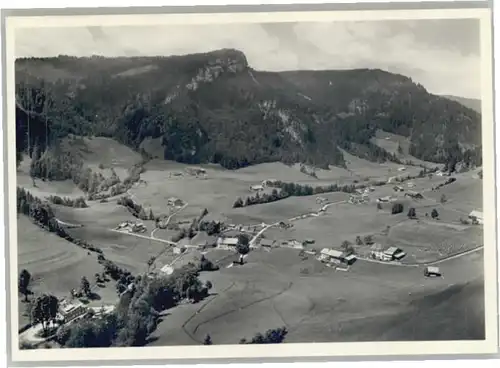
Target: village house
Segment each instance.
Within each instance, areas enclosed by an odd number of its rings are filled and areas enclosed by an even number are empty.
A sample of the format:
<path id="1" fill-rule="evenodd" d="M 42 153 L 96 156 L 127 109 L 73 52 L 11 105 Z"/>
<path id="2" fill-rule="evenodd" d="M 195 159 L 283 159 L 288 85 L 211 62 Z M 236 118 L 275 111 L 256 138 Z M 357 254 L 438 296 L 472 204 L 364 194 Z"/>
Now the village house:
<path id="1" fill-rule="evenodd" d="M 378 197 L 377 202 L 382 203 L 386 203 L 391 201 L 391 197 L 390 196 L 386 196 L 384 197 L 379 198 Z"/>
<path id="2" fill-rule="evenodd" d="M 371 250 L 370 254 L 371 258 L 382 261 L 389 261 L 391 260 L 390 256 L 388 256 L 384 253 L 383 248 L 381 244 L 376 243 L 371 246 Z"/>
<path id="3" fill-rule="evenodd" d="M 66 323 L 74 319 L 85 315 L 88 311 L 86 307 L 85 307 L 83 303 L 79 302 L 74 303 L 63 300 L 59 306 L 59 312 L 63 319 L 65 323 Z"/>
<path id="4" fill-rule="evenodd" d="M 226 238 L 219 238 L 217 241 L 217 246 L 221 249 L 235 249 L 235 248 L 239 243 L 239 239 L 235 237 L 230 237 Z"/>
<path id="5" fill-rule="evenodd" d="M 167 275 L 171 275 L 174 271 L 174 268 L 171 266 L 167 264 L 168 265 L 166 265 L 161 268 L 161 272 Z"/>
<path id="6" fill-rule="evenodd" d="M 184 205 L 184 203 L 181 199 L 174 197 L 170 197 L 169 199 L 168 197 L 167 204 L 170 206 L 180 207 Z"/>
<path id="7" fill-rule="evenodd" d="M 327 201 L 327 199 L 323 197 L 316 197 L 316 203 L 319 204 L 323 203 Z"/>
<path id="8" fill-rule="evenodd" d="M 437 267 L 426 267 L 424 270 L 424 275 L 427 277 L 435 276 L 436 277 L 440 277 L 441 275 L 440 269 Z"/>
<path id="9" fill-rule="evenodd" d="M 260 246 L 270 248 L 275 244 L 275 241 L 271 239 L 264 238 L 259 241 Z"/>
<path id="10" fill-rule="evenodd" d="M 297 240 L 293 239 L 287 242 L 287 246 L 296 249 L 303 249 L 304 247 L 304 243 Z"/>
<path id="11" fill-rule="evenodd" d="M 325 248 L 323 249 L 322 249 L 318 258 L 321 262 L 333 262 L 338 263 L 342 262 L 344 258 L 342 252 L 337 250 Z"/>
<path id="12" fill-rule="evenodd" d="M 408 188 L 414 188 L 415 186 L 416 185 L 412 182 L 408 182 L 407 184 Z"/>
<path id="13" fill-rule="evenodd" d="M 405 196 L 416 199 L 423 199 L 423 197 L 421 193 L 413 191 L 407 191 L 405 194 Z"/>
<path id="14" fill-rule="evenodd" d="M 391 247 L 389 248 L 383 252 L 386 257 L 387 258 L 392 261 L 393 260 L 400 260 L 406 256 L 406 254 L 399 248 L 395 247 Z"/>
<path id="15" fill-rule="evenodd" d="M 173 248 L 173 252 L 175 255 L 179 255 L 185 252 L 186 248 L 185 246 L 176 246 Z"/>
<path id="16" fill-rule="evenodd" d="M 401 171 L 406 171 L 406 168 L 405 167 L 402 167 L 398 168 L 398 171 L 403 172 Z"/>
<path id="17" fill-rule="evenodd" d="M 483 216 L 483 212 L 475 210 L 468 215 L 468 218 L 474 222 L 475 221 L 479 224 L 483 224 L 484 220 Z"/>
<path id="18" fill-rule="evenodd" d="M 147 229 L 145 225 L 141 222 L 136 222 L 138 223 L 133 224 L 131 228 L 132 232 L 137 233 L 137 232 L 141 232 L 141 233 L 146 231 Z"/>
<path id="19" fill-rule="evenodd" d="M 393 187 L 394 191 L 399 192 L 403 192 L 404 190 L 404 188 L 398 185 L 397 185 Z"/>
<path id="20" fill-rule="evenodd" d="M 252 191 L 259 192 L 264 190 L 264 187 L 261 185 L 251 185 L 250 187 L 250 191 Z"/>

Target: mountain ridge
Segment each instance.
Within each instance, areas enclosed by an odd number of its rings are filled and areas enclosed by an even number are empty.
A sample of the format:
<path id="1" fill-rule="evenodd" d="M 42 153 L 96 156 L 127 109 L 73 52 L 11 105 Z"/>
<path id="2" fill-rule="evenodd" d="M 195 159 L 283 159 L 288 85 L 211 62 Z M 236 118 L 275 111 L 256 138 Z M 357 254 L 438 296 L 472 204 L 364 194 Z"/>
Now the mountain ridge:
<path id="1" fill-rule="evenodd" d="M 20 59 L 16 60 L 16 99 L 25 108 L 16 110 L 17 152 L 27 152 L 37 160 L 45 150 L 67 134 L 100 135 L 114 138 L 136 149 L 147 139 L 160 139 L 164 150 L 163 158 L 189 163 L 213 162 L 232 169 L 263 162 L 280 161 L 287 163 L 301 162 L 323 167 L 330 165 L 344 165 L 341 149 L 373 161 L 398 160 L 395 156 L 370 142 L 377 129 L 407 136 L 411 142 L 410 153 L 417 158 L 438 163 L 449 163 L 452 168 L 458 161 L 473 167 L 481 164 L 481 139 L 480 114 L 454 101 L 428 93 L 425 88 L 405 76 L 374 69 L 269 72 L 253 70 L 243 52 L 233 49 L 223 49 L 205 53 L 166 57 L 107 58 L 98 56 L 82 58 L 68 56 Z M 45 124 L 47 120 L 49 134 L 44 136 Z"/>

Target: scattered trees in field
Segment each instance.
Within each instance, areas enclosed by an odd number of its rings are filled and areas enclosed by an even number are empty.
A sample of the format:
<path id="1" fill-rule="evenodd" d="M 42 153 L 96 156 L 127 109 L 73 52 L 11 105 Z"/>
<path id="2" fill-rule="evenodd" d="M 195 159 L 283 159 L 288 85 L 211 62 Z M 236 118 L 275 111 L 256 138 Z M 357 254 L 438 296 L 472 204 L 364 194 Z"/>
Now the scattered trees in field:
<path id="1" fill-rule="evenodd" d="M 31 279 L 31 274 L 25 269 L 23 269 L 20 273 L 18 283 L 18 288 L 19 292 L 25 296 L 25 300 L 27 303 L 28 299 L 28 296 L 30 293 L 29 287 Z"/>

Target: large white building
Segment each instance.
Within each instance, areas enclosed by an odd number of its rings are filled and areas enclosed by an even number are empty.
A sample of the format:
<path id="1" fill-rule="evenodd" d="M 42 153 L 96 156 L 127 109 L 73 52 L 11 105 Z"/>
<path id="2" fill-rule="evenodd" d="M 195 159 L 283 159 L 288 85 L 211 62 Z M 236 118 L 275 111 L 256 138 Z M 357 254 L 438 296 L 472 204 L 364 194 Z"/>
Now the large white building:
<path id="1" fill-rule="evenodd" d="M 469 217 L 469 219 L 477 221 L 479 224 L 483 224 L 484 221 L 483 212 L 474 210 L 474 211 L 471 212 L 468 217 Z"/>
<path id="2" fill-rule="evenodd" d="M 217 242 L 217 246 L 222 249 L 235 249 L 239 242 L 239 239 L 235 237 L 229 237 L 227 238 L 218 238 Z"/>

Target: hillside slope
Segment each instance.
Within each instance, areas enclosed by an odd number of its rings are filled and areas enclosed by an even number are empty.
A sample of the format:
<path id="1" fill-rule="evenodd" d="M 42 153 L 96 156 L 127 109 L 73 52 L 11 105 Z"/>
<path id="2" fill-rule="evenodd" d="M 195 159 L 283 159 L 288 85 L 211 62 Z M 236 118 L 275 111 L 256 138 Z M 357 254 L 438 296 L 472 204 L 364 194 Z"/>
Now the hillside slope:
<path id="1" fill-rule="evenodd" d="M 422 160 L 453 164 L 462 160 L 471 165 L 479 165 L 481 161 L 481 137 L 480 114 L 454 101 L 430 94 L 420 85 L 413 83 L 410 78 L 378 70 L 261 72 L 250 68 L 244 54 L 236 50 L 224 49 L 202 54 L 168 57 L 109 58 L 100 57 L 82 58 L 62 56 L 56 58 L 20 59 L 16 61 L 16 90 L 17 106 L 16 123 L 18 152 L 29 152 L 37 158 L 69 133 L 112 137 L 136 149 L 146 140 L 157 139 L 163 148 L 163 158 L 189 163 L 214 162 L 228 168 L 238 168 L 261 162 L 280 161 L 287 163 L 304 162 L 318 166 L 345 165 L 341 149 L 373 161 L 397 160 L 394 156 L 369 141 L 378 129 L 408 137 L 411 143 L 410 154 Z"/>
<path id="2" fill-rule="evenodd" d="M 481 100 L 475 99 L 466 98 L 448 95 L 443 97 L 458 102 L 464 106 L 465 106 L 479 113 L 481 113 Z"/>

